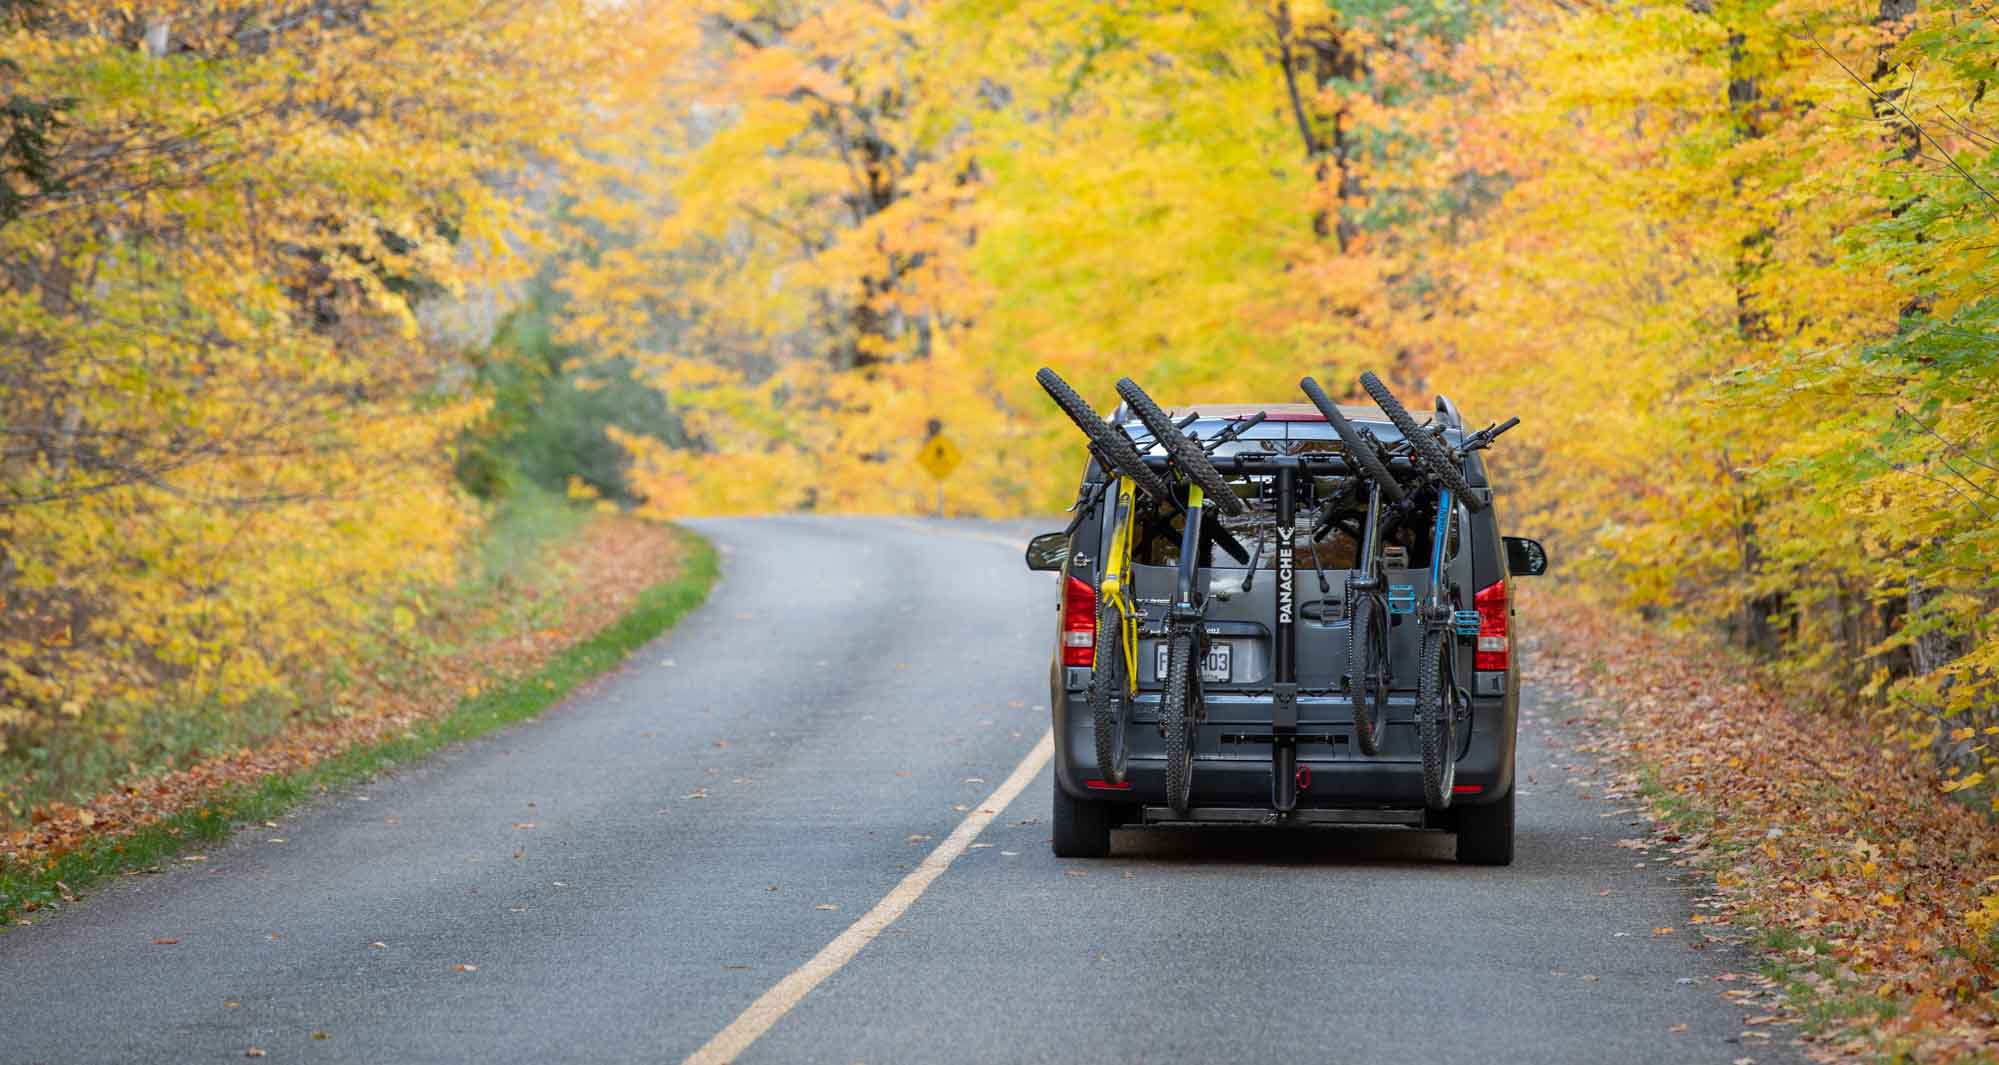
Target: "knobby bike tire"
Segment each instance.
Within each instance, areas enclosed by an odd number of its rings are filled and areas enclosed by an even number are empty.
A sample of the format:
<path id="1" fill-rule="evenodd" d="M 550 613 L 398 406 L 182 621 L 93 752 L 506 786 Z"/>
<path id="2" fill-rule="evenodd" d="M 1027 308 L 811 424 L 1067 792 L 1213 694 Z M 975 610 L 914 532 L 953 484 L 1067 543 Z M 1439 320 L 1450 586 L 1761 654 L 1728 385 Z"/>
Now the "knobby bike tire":
<path id="1" fill-rule="evenodd" d="M 1373 757 L 1379 753 L 1386 720 L 1388 689 L 1391 680 L 1386 607 L 1376 592 L 1356 593 L 1350 626 L 1349 668 L 1356 741 L 1363 754 Z"/>
<path id="2" fill-rule="evenodd" d="M 1334 429 L 1357 466 L 1357 472 L 1380 486 L 1383 495 L 1389 502 L 1401 502 L 1405 495 L 1402 486 L 1395 478 L 1374 443 L 1362 434 L 1358 428 L 1338 410 L 1336 405 L 1312 377 L 1304 377 L 1300 383 L 1301 388 Z"/>
<path id="3" fill-rule="evenodd" d="M 1455 695 L 1450 686 L 1448 656 L 1455 648 L 1455 635 L 1445 628 L 1426 632 L 1423 641 L 1418 700 L 1416 711 L 1426 804 L 1433 810 L 1446 810 L 1452 801 L 1457 755 L 1455 708 Z"/>
<path id="4" fill-rule="evenodd" d="M 1116 389 L 1140 420 L 1163 445 L 1168 455 L 1189 479 L 1200 487 L 1225 514 L 1235 516 L 1244 513 L 1246 506 L 1214 466 L 1205 452 L 1179 429 L 1161 407 L 1127 376 L 1117 382 Z"/>
<path id="5" fill-rule="evenodd" d="M 1131 479 L 1141 491 L 1159 502 L 1169 502 L 1172 492 L 1166 480 L 1144 463 L 1129 436 L 1103 419 L 1079 394 L 1051 369 L 1044 367 L 1036 373 L 1036 380 L 1077 427 L 1096 445 L 1114 468 L 1110 471 Z"/>
<path id="6" fill-rule="evenodd" d="M 1185 816 L 1190 807 L 1192 778 L 1193 735 L 1197 717 L 1192 671 L 1195 657 L 1195 633 L 1179 629 L 1170 636 L 1166 684 L 1161 705 L 1160 721 L 1165 734 L 1166 759 L 1165 778 L 1167 803 L 1178 815 Z"/>
<path id="7" fill-rule="evenodd" d="M 1121 626 L 1122 616 L 1115 606 L 1099 601 L 1094 666 L 1087 697 L 1093 723 L 1097 763 L 1101 777 L 1105 782 L 1116 785 L 1124 784 L 1128 765 L 1127 733 L 1131 710 L 1131 700 L 1126 678 L 1128 666 L 1124 658 Z"/>
<path id="8" fill-rule="evenodd" d="M 1475 512 L 1482 509 L 1484 504 L 1474 497 L 1460 462 L 1439 439 L 1422 429 L 1402 404 L 1375 374 L 1370 371 L 1361 373 L 1360 383 L 1410 444 L 1412 457 L 1421 470 L 1464 501 L 1467 507 Z"/>

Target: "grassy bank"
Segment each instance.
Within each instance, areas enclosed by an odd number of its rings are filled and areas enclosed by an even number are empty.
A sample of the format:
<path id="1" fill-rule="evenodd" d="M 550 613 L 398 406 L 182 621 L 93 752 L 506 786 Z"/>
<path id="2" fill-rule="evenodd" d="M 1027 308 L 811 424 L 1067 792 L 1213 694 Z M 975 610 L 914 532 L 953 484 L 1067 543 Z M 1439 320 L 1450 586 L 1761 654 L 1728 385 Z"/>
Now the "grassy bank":
<path id="1" fill-rule="evenodd" d="M 578 685 L 619 664 L 633 650 L 663 632 L 704 599 L 717 571 L 713 548 L 694 534 L 676 530 L 677 573 L 641 591 L 621 616 L 554 653 L 533 670 L 460 700 L 446 712 L 417 719 L 408 727 L 292 769 L 218 787 L 174 813 L 114 837 L 84 839 L 79 845 L 0 865 L 0 925 L 34 919 L 34 915 L 64 905 L 89 886 L 109 876 L 142 871 L 190 847 L 221 839 L 239 825 L 270 819 L 313 796 L 422 757 L 446 745 L 528 718 L 563 698 Z M 495 596 L 507 570 L 495 565 L 541 558 L 547 542 L 542 536 L 525 534 L 515 542 L 489 545 L 487 573 L 492 575 Z M 542 531 L 570 524 L 568 518 L 546 513 L 535 520 L 553 523 Z M 498 615 L 518 625 L 521 611 L 507 609 Z"/>

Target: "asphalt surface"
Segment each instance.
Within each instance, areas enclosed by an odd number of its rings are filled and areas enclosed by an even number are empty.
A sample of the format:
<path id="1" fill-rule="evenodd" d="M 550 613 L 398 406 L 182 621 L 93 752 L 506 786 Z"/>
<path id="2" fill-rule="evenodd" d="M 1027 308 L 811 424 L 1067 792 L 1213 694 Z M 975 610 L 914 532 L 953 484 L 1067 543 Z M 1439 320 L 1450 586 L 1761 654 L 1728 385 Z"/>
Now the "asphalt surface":
<path id="1" fill-rule="evenodd" d="M 239 1061 L 254 1046 L 276 1062 L 680 1062 L 891 891 L 1021 760 L 1046 732 L 1053 580 L 1021 567 L 1025 526 L 791 517 L 695 523 L 722 548 L 724 574 L 709 603 L 618 671 L 538 718 L 297 812 L 159 874 L 123 878 L 65 912 L 0 935 L 0 1063 Z M 1121 833 L 1109 861 L 1057 861 L 1047 848 L 1051 779 L 1046 769 L 899 921 L 789 1011 L 741 1057 L 744 1062 L 1717 1062 L 1793 1060 L 1784 1042 L 1743 1038 L 1745 1016 L 1714 978 L 1753 963 L 1726 943 L 1696 949 L 1686 921 L 1696 888 L 1668 864 L 1614 844 L 1641 831 L 1591 788 L 1588 763 L 1566 750 L 1558 693 L 1536 690 L 1529 675 L 1517 864 L 1500 870 L 1455 866 L 1447 837 L 1400 831 Z"/>

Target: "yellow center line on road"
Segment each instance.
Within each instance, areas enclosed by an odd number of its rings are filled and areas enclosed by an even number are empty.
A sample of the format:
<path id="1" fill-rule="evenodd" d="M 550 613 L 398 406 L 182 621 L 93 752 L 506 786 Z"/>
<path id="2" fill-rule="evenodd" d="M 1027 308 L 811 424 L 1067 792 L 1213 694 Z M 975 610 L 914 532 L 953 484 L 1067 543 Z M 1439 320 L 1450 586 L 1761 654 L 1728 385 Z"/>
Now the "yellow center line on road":
<path id="1" fill-rule="evenodd" d="M 1053 751 L 1053 732 L 1051 727 L 998 788 L 966 816 L 956 829 L 869 911 L 804 964 L 764 993 L 722 1030 L 686 1059 L 683 1065 L 725 1065 L 735 1060 L 823 981 L 845 965 L 909 909 L 926 890 L 964 852 L 990 822 L 1006 809 L 1050 761 Z"/>

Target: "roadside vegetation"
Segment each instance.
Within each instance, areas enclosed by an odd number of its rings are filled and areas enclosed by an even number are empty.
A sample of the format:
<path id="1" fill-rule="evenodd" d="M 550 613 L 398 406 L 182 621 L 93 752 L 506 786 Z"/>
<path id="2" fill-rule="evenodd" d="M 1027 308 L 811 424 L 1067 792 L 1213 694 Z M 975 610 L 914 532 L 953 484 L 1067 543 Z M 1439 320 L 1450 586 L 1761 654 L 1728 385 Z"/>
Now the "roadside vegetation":
<path id="1" fill-rule="evenodd" d="M 1822 707 L 1711 634 L 1673 633 L 1579 601 L 1530 594 L 1523 600 L 1536 680 L 1564 690 L 1559 706 L 1577 751 L 1607 759 L 1616 775 L 1574 778 L 1583 793 L 1608 803 L 1633 803 L 1650 810 L 1656 831 L 1616 843 L 1640 855 L 1711 873 L 1716 890 L 1697 901 L 1678 932 L 1692 945 L 1745 938 L 1765 953 L 1764 971 L 1729 986 L 1753 1032 L 1780 1040 L 1800 1036 L 1820 1053 L 1898 1061 L 1988 1060 L 1999 1007 L 1990 989 L 1999 973 L 1999 906 L 1989 894 L 1999 877 L 1999 847 L 1988 810 L 1937 796 L 1944 774 L 1889 747 L 1866 718 Z"/>
<path id="2" fill-rule="evenodd" d="M 95 0 L 22 0 L 0 16 L 0 774 L 0 817 L 14 830 L 106 783 L 157 772 L 352 707 L 352 693 L 431 658 L 425 640 L 480 573 L 479 553 L 589 533 L 535 492 L 664 515 L 793 509 L 926 512 L 936 488 L 912 457 L 940 429 L 966 456 L 942 494 L 951 513 L 1011 515 L 1066 505 L 1078 456 L 1030 375 L 1050 363 L 1106 408 L 1123 373 L 1167 400 L 1291 398 L 1301 373 L 1340 382 L 1372 368 L 1411 394 L 1448 391 L 1473 418 L 1523 417 L 1496 469 L 1509 530 L 1547 538 L 1571 601 L 1723 648 L 1782 697 L 1743 708 L 1758 723 L 1806 712 L 1900 782 L 1920 815 L 1989 822 L 1999 731 L 1999 27 L 1979 3 L 1815 0 L 1072 2 L 1068 0 L 751 0 L 112 4 Z M 1990 930 L 1999 895 L 1960 877 L 1932 932 L 1940 951 L 1968 958 Z M 1999 979 L 1983 962 L 1876 992 L 1893 1002 L 1990 1000 Z M 1707 808 L 1675 786 L 1693 745 L 1645 747 L 1664 795 Z M 1743 806 L 1741 817 L 1810 819 L 1842 792 L 1821 788 L 1803 807 Z M 1926 855 L 1958 874 L 1983 867 L 1961 847 Z M 1755 910 L 1798 936 L 1790 908 Z"/>
<path id="3" fill-rule="evenodd" d="M 667 624 L 703 594 L 713 570 L 704 545 L 670 529 L 623 516 L 628 458 L 605 431 L 674 436 L 662 396 L 628 379 L 588 380 L 546 328 L 549 178 L 620 54 L 646 35 L 587 3 L 106 4 L 72 0 L 27 0 L 0 9 L 0 561 L 0 922 L 63 900 L 99 874 L 131 869 L 310 791 L 532 712 Z"/>

